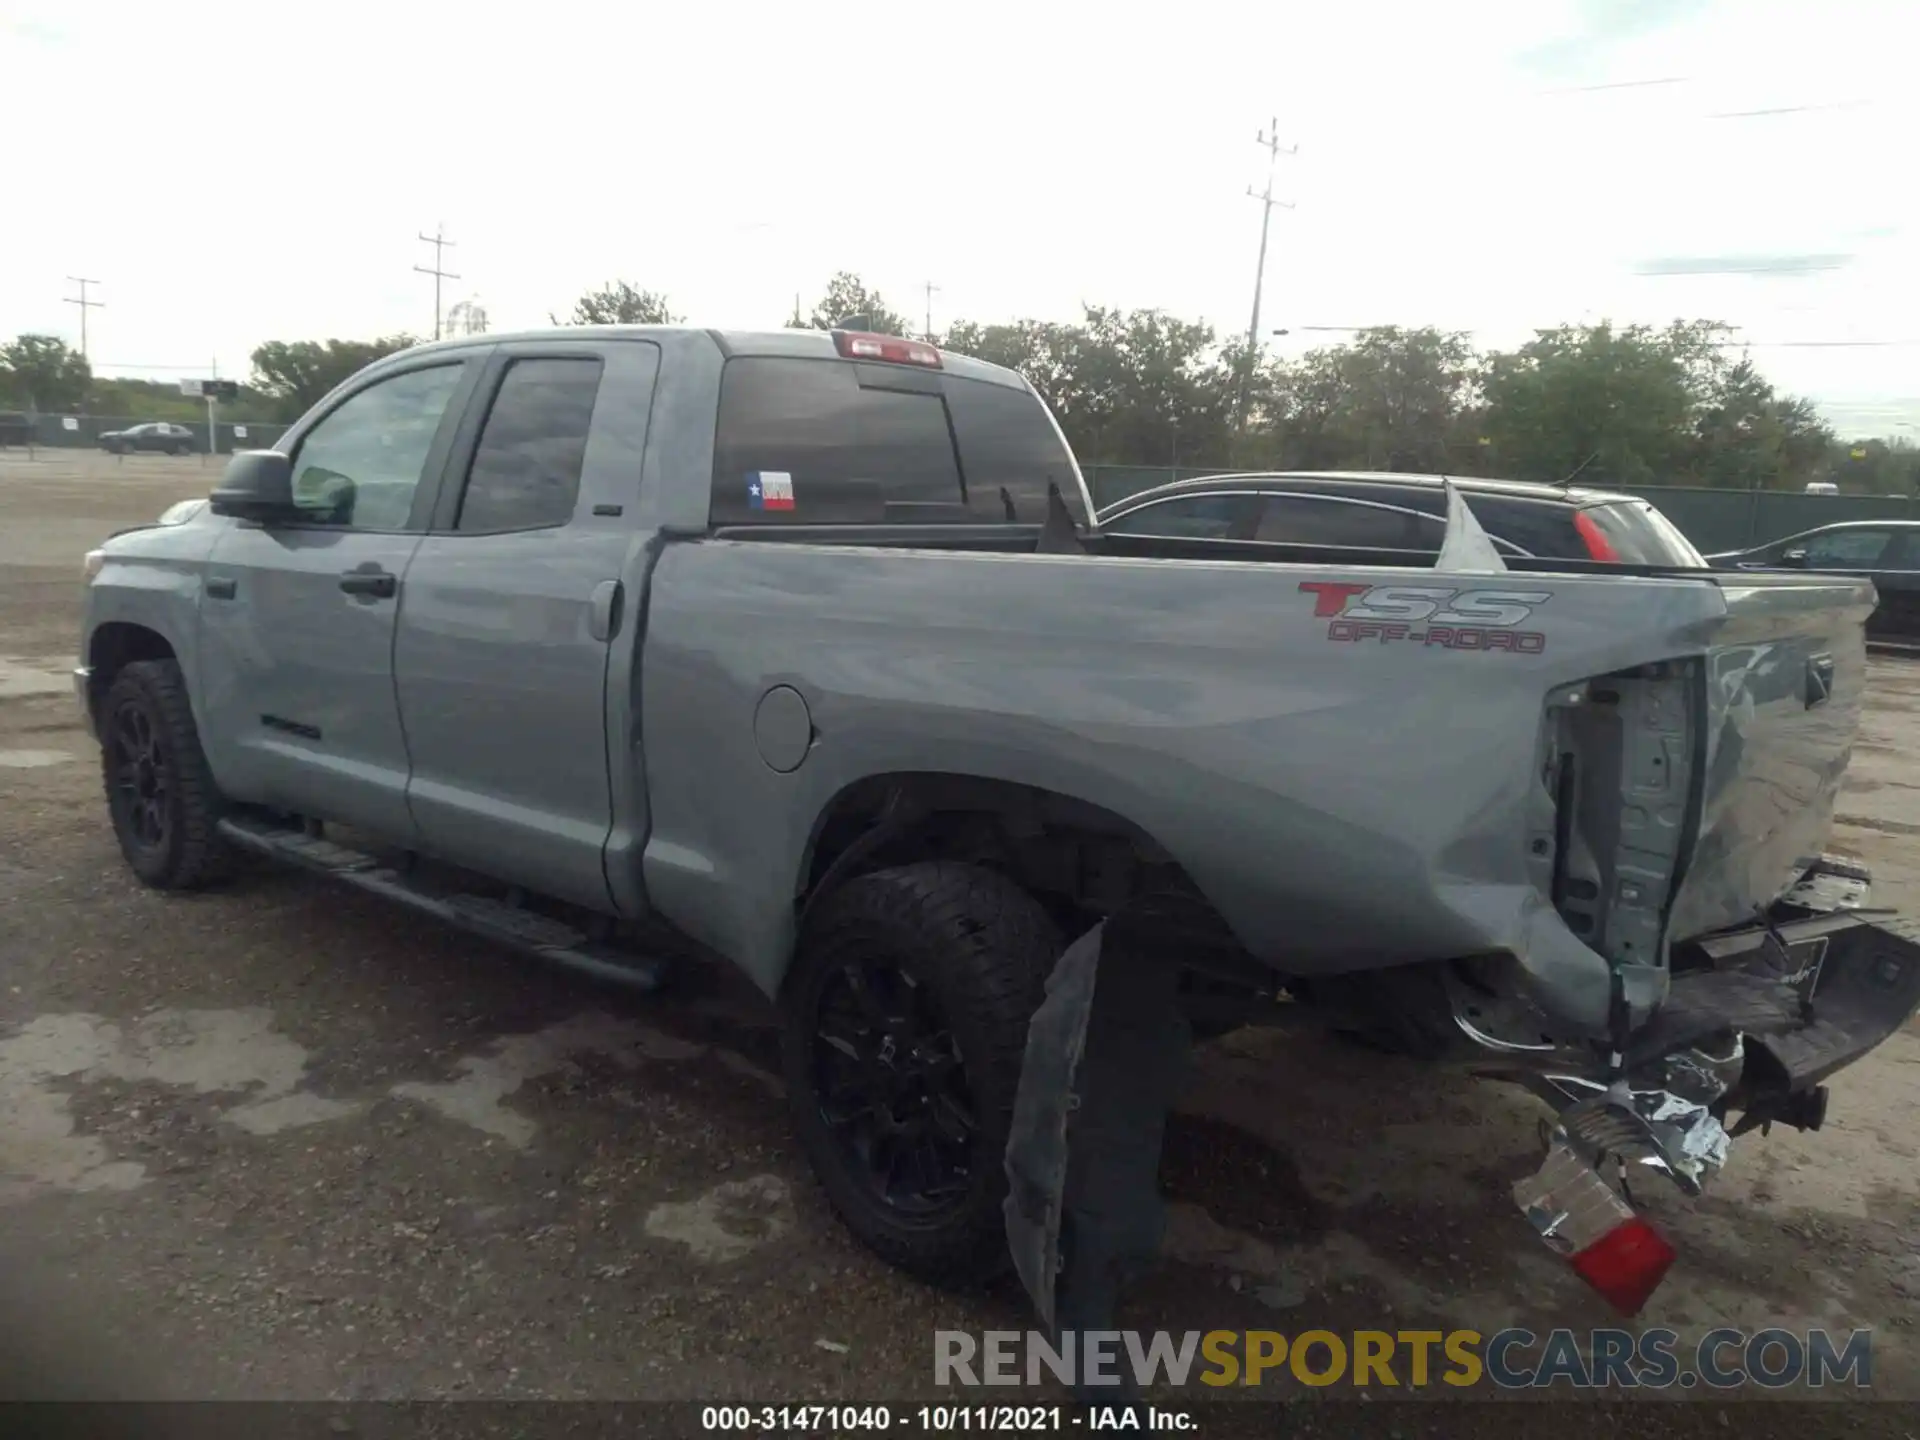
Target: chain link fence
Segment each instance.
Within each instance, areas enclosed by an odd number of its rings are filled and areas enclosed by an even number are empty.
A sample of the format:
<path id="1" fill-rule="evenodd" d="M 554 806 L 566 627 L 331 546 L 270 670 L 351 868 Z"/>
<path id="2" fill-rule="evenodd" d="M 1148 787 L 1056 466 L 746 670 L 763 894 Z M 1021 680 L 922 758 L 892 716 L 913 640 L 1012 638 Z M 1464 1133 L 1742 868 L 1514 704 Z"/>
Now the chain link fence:
<path id="1" fill-rule="evenodd" d="M 0 414 L 0 447 L 97 448 L 102 434 L 158 422 L 127 417 L 54 415 L 48 414 L 25 415 L 17 413 Z M 290 426 L 249 421 L 234 422 L 217 420 L 213 447 L 208 445 L 208 425 L 204 419 L 196 422 L 168 421 L 189 431 L 196 453 L 230 454 L 237 450 L 271 448 Z"/>

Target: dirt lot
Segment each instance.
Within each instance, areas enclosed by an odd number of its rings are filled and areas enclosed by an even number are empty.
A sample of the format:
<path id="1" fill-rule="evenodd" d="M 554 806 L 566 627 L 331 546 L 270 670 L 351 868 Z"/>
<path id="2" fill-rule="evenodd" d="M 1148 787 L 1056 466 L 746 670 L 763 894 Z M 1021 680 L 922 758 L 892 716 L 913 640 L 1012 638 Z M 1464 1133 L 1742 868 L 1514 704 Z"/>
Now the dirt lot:
<path id="1" fill-rule="evenodd" d="M 933 1398 L 932 1331 L 1025 1326 L 1016 1291 L 955 1299 L 903 1280 L 858 1249 L 830 1217 L 788 1138 L 765 1008 L 733 986 L 696 976 L 674 997 L 642 1001 L 547 972 L 324 881 L 266 871 L 206 896 L 165 898 L 141 889 L 120 864 L 66 678 L 78 622 L 81 553 L 102 535 L 209 487 L 202 462 L 0 455 L 0 1269 L 22 1342 L 87 1393 L 198 1397 L 748 1398 L 771 1401 Z M 1475 1328 L 1607 1325 L 1610 1314 L 1525 1234 L 1505 1188 L 1530 1163 L 1537 1107 L 1520 1095 L 1305 1038 L 1263 1032 L 1208 1046 L 1170 1141 L 1165 1180 L 1175 1204 L 1165 1264 L 1131 1299 L 1123 1324 L 1173 1328 Z M 1748 1139 L 1705 1201 L 1649 1197 L 1683 1259 L 1642 1321 L 1694 1333 L 1716 1326 L 1873 1326 L 1877 1395 L 1919 1400 L 1920 1039 L 1908 1032 L 1838 1080 L 1827 1130 Z M 1902 757 L 1920 746 L 1920 667 L 1877 662 L 1868 732 L 1856 756 L 1837 846 L 1873 862 L 1883 904 L 1920 906 L 1920 786 Z M 1278 1386 L 1296 1429 L 1438 1434 L 1445 1406 L 1357 1405 Z M 1725 1400 L 1658 1406 L 1657 1433 L 1721 1432 Z M 1890 1435 L 1913 1429 L 1912 1409 L 1887 1404 L 1851 1422 Z"/>

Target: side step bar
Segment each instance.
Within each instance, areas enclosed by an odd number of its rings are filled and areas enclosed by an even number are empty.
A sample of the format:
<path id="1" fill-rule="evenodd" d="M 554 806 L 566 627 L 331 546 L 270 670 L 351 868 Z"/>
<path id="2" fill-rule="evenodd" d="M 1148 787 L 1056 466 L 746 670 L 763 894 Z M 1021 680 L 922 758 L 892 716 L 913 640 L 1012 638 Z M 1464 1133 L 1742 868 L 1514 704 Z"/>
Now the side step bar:
<path id="1" fill-rule="evenodd" d="M 228 817 L 217 824 L 223 837 L 243 849 L 336 879 L 413 908 L 460 929 L 542 960 L 604 981 L 649 992 L 661 989 L 671 977 L 672 967 L 667 959 L 641 955 L 596 941 L 563 922 L 488 896 L 433 893 L 378 858 L 297 828 L 252 817 Z"/>

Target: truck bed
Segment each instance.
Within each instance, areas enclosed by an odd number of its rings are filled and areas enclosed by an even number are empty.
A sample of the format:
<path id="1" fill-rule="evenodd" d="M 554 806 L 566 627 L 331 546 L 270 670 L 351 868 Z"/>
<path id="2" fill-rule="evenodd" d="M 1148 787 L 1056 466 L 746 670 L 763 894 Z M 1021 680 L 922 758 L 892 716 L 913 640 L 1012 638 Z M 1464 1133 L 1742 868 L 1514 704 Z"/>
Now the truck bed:
<path id="1" fill-rule="evenodd" d="M 1595 1032 L 1605 1023 L 1610 965 L 1624 969 L 1636 1012 L 1660 1003 L 1668 942 L 1748 918 L 1784 891 L 1822 845 L 1858 721 L 1871 586 L 1849 579 L 1541 563 L 1498 575 L 1441 574 L 1425 566 L 1294 560 L 1270 545 L 1095 538 L 1086 554 L 1035 554 L 1026 535 L 879 536 L 785 531 L 773 542 L 727 535 L 666 545 L 652 578 L 641 694 L 649 755 L 708 755 L 712 765 L 648 772 L 653 829 L 644 858 L 647 891 L 669 916 L 718 917 L 699 938 L 771 975 L 792 931 L 791 906 L 716 904 L 718 894 L 776 893 L 765 879 L 797 874 L 811 834 L 728 817 L 817 816 L 846 788 L 875 776 L 943 769 L 1072 797 L 1118 816 L 1172 856 L 1255 956 L 1285 974 L 1311 976 L 1492 952 L 1513 954 L 1549 1010 Z M 804 765 L 784 773 L 763 762 L 750 716 L 781 685 L 805 690 L 812 737 Z M 764 870 L 737 890 L 734 864 Z M 710 804 L 715 784 L 744 790 Z M 1816 670 L 1825 694 L 1808 704 Z"/>

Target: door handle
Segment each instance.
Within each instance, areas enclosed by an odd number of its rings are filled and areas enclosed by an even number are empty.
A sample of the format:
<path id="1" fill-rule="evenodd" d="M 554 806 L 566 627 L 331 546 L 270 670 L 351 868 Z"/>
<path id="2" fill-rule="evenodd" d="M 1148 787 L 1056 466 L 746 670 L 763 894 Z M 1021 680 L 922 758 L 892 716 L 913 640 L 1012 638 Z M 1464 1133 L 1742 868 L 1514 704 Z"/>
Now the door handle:
<path id="1" fill-rule="evenodd" d="M 396 576 L 373 564 L 342 573 L 339 583 L 341 590 L 347 594 L 380 598 L 392 597 L 397 593 L 398 581 Z"/>
<path id="2" fill-rule="evenodd" d="M 234 578 L 226 576 L 209 576 L 205 582 L 205 592 L 208 598 L 225 600 L 235 598 L 237 591 L 237 582 Z"/>
<path id="3" fill-rule="evenodd" d="M 623 588 L 620 581 L 602 581 L 593 591 L 590 600 L 589 626 L 592 637 L 598 641 L 610 641 L 620 622 Z"/>

